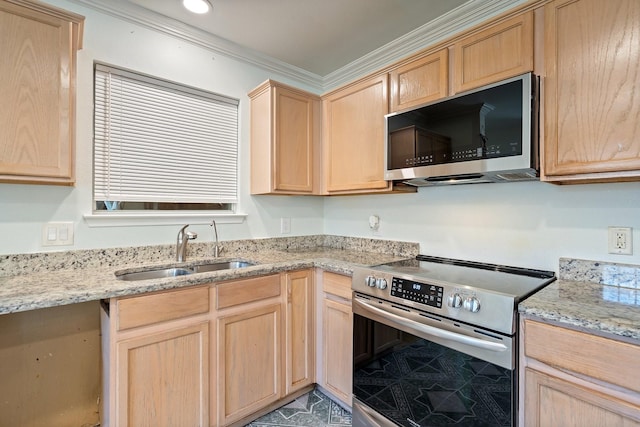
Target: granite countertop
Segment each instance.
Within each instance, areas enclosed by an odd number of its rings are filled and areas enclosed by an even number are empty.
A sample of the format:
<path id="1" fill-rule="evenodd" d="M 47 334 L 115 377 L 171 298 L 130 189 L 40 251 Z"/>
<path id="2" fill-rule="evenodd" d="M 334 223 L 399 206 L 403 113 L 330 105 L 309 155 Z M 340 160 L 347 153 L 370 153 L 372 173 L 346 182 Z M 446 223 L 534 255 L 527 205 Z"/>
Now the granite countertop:
<path id="1" fill-rule="evenodd" d="M 0 314 L 12 313 L 56 306 L 224 281 L 299 269 L 316 267 L 341 274 L 351 275 L 354 266 L 371 266 L 416 257 L 420 245 L 414 243 L 320 235 L 285 238 L 260 239 L 226 242 L 224 256 L 216 259 L 210 256 L 210 244 L 192 244 L 186 263 L 178 264 L 172 260 L 176 249 L 171 245 L 0 256 Z M 518 311 L 523 316 L 587 332 L 640 344 L 640 266 L 560 258 L 559 279 L 519 304 Z M 139 271 L 154 267 L 159 268 L 227 260 L 244 260 L 255 264 L 241 269 L 222 270 L 175 277 L 134 281 L 123 281 L 116 278 L 116 274 Z"/>
<path id="2" fill-rule="evenodd" d="M 560 279 L 554 282 L 519 304 L 519 313 L 526 318 L 530 318 L 636 344 L 640 344 L 640 280 L 640 267 L 621 264 L 610 264 L 593 261 L 574 260 L 562 258 L 560 262 Z"/>
<path id="3" fill-rule="evenodd" d="M 351 275 L 354 266 L 370 266 L 414 257 L 417 252 L 418 244 L 409 244 L 409 253 L 405 252 L 407 247 L 387 253 L 379 253 L 380 245 L 368 245 L 336 244 L 332 246 L 303 246 L 278 243 L 257 245 L 246 244 L 228 244 L 224 257 L 214 258 L 204 255 L 196 248 L 193 255 L 187 258 L 187 262 L 178 264 L 172 261 L 170 256 L 157 255 L 157 250 L 152 257 L 147 252 L 141 257 L 137 248 L 45 254 L 49 256 L 28 256 L 28 260 L 16 256 L 0 259 L 0 297 L 0 314 L 4 314 L 149 292 L 223 281 L 298 269 L 317 267 L 340 274 Z M 116 273 L 140 271 L 152 267 L 162 267 L 238 259 L 248 261 L 256 265 L 237 269 L 213 271 L 167 278 L 132 281 L 124 281 L 116 278 Z M 172 252 L 173 248 L 163 248 L 162 252 Z M 31 267 L 37 264 L 33 259 L 39 259 L 39 268 Z M 392 250 L 395 245 L 390 241 L 389 245 Z"/>

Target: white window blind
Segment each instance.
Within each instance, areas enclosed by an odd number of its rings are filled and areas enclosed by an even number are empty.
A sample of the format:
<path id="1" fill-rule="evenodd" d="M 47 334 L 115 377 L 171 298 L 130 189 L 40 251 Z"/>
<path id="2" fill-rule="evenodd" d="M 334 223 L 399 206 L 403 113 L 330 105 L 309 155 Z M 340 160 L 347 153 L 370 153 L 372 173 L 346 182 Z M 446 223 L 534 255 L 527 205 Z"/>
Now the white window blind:
<path id="1" fill-rule="evenodd" d="M 94 200 L 117 201 L 195 203 L 237 203 L 237 191 L 238 100 L 96 63 L 95 73 L 94 114 Z"/>

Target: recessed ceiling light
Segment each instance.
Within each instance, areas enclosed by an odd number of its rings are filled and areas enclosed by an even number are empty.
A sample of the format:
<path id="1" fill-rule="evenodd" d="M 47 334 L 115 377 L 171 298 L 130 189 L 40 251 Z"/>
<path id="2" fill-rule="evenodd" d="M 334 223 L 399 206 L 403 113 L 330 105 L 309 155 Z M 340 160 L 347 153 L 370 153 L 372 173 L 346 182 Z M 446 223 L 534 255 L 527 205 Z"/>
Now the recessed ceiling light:
<path id="1" fill-rule="evenodd" d="M 186 9 L 194 13 L 201 14 L 207 13 L 212 7 L 208 0 L 183 0 L 183 4 Z"/>

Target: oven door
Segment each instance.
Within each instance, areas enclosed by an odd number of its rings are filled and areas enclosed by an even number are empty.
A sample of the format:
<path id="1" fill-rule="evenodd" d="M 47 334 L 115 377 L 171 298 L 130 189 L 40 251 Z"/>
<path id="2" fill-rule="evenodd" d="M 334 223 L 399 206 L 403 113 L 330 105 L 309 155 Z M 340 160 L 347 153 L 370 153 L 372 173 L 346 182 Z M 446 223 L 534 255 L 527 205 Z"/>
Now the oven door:
<path id="1" fill-rule="evenodd" d="M 515 426 L 517 398 L 517 377 L 513 338 L 377 299 L 354 293 L 353 303 L 354 325 L 353 427 L 398 426 L 416 427 L 421 426 Z"/>

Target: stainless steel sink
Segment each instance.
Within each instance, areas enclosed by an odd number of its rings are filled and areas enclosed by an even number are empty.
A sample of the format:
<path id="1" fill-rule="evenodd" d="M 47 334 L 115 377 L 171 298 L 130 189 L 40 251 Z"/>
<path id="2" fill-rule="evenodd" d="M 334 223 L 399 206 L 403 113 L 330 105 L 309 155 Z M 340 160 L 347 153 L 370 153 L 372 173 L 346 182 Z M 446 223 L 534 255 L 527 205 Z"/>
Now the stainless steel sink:
<path id="1" fill-rule="evenodd" d="M 247 267 L 255 264 L 246 261 L 236 260 L 230 261 L 222 261 L 182 267 L 176 267 L 149 269 L 144 271 L 116 274 L 116 279 L 127 281 L 132 281 L 156 279 L 181 276 L 199 273 Z"/>
<path id="2" fill-rule="evenodd" d="M 192 274 L 193 272 L 192 270 L 184 268 L 165 268 L 161 269 L 157 269 L 145 271 L 128 273 L 117 275 L 117 278 L 120 280 L 130 281 L 143 280 L 163 278 L 170 277 L 174 277 Z"/>
<path id="3" fill-rule="evenodd" d="M 226 261 L 224 262 L 210 263 L 206 264 L 196 265 L 190 267 L 194 273 L 206 272 L 222 270 L 227 269 L 233 269 L 247 267 L 254 264 L 244 261 Z"/>

